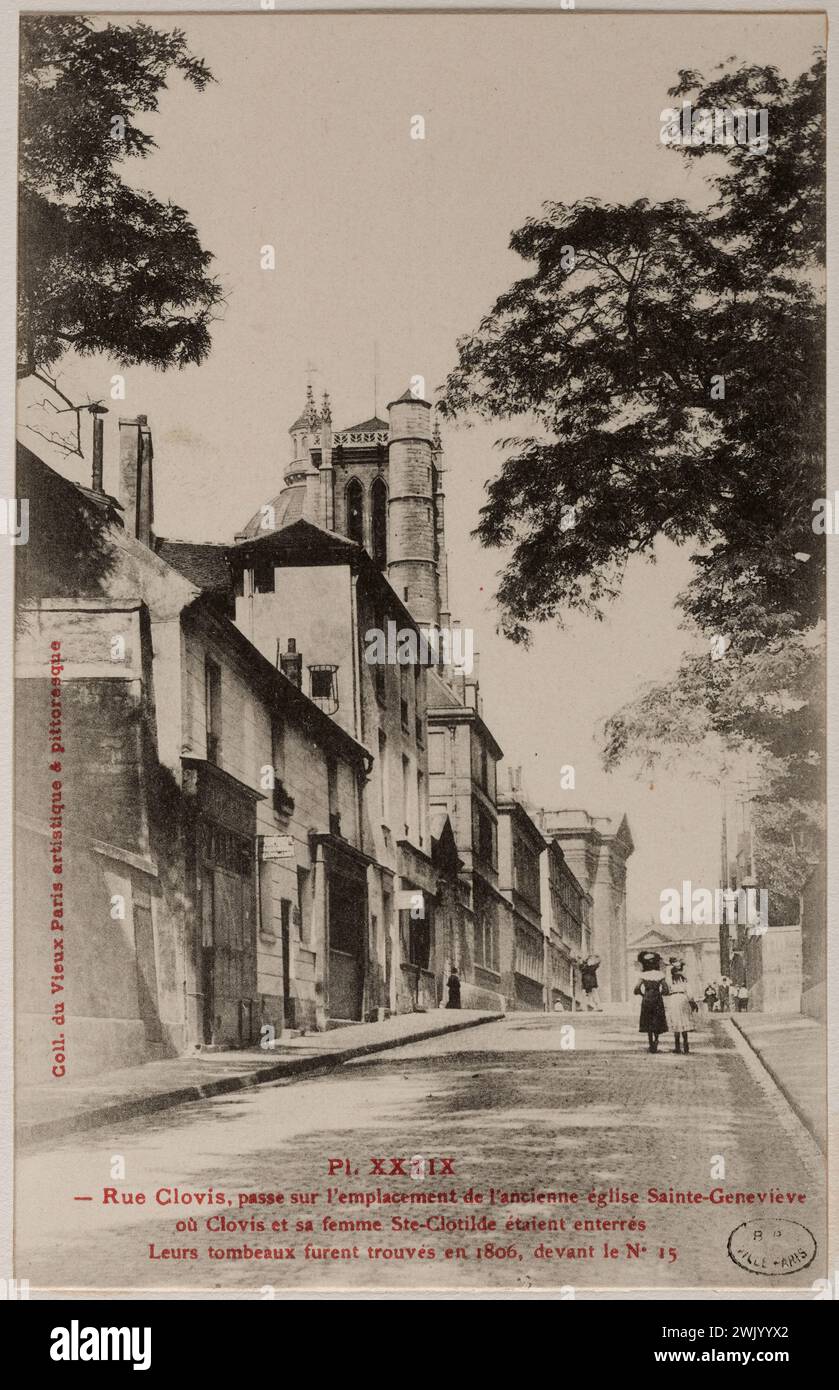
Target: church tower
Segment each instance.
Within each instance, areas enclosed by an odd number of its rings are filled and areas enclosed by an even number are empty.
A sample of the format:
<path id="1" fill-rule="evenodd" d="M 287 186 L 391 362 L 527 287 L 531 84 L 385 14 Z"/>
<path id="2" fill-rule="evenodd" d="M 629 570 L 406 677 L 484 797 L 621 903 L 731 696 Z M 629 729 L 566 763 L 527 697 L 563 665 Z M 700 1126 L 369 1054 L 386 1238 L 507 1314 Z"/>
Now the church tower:
<path id="1" fill-rule="evenodd" d="M 388 512 L 388 578 L 397 595 L 406 605 L 420 627 L 438 625 L 440 618 L 437 561 L 438 537 L 436 533 L 434 498 L 434 443 L 431 424 L 432 406 L 409 391 L 388 406 L 390 431 L 388 470 L 389 495 Z"/>
<path id="2" fill-rule="evenodd" d="M 445 464 L 443 446 L 438 422 L 435 418 L 432 439 L 432 481 L 434 502 L 435 556 L 437 566 L 438 584 L 439 622 L 443 628 L 450 628 L 451 624 L 448 590 L 448 569 L 445 530 Z"/>

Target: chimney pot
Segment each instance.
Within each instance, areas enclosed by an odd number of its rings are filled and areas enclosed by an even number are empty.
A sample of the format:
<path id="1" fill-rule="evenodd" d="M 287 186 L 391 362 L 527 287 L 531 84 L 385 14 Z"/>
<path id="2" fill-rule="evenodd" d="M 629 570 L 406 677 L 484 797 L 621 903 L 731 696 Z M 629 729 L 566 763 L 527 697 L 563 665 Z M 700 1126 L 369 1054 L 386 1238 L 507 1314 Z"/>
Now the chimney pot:
<path id="1" fill-rule="evenodd" d="M 92 468 L 92 489 L 100 494 L 104 492 L 103 477 L 103 456 L 104 448 L 103 444 L 104 422 L 101 414 L 95 412 L 93 420 L 93 445 Z"/>
<path id="2" fill-rule="evenodd" d="M 302 654 L 297 652 L 296 639 L 289 638 L 286 652 L 280 655 L 280 670 L 298 689 L 302 689 Z"/>

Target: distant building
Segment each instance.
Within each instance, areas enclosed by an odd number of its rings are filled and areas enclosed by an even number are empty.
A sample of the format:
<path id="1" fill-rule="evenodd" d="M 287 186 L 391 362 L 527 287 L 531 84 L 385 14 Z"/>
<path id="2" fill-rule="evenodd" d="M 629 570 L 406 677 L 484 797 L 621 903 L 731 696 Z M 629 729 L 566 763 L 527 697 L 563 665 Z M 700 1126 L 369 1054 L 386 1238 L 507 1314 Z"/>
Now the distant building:
<path id="1" fill-rule="evenodd" d="M 825 921 L 824 874 L 816 870 L 798 897 L 766 892 L 764 918 L 756 924 L 736 918 L 719 926 L 721 963 L 736 985 L 745 985 L 749 991 L 749 1009 L 756 1012 L 805 1013 L 818 1010 L 819 1000 L 824 1000 L 825 964 Z M 734 854 L 728 859 L 729 827 L 724 821 L 722 843 L 727 887 L 738 893 L 752 892 L 757 900 L 761 887 L 755 876 L 756 843 L 752 798 L 748 794 L 739 798 L 740 826 L 734 838 Z M 811 848 L 816 851 L 817 839 Z M 812 857 L 818 862 L 817 851 Z"/>
<path id="2" fill-rule="evenodd" d="M 368 748 L 376 765 L 367 821 L 371 854 L 389 885 L 371 907 L 388 956 L 386 1009 L 431 1008 L 444 1001 L 446 979 L 453 964 L 461 971 L 463 1004 L 503 1005 L 512 976 L 513 939 L 508 902 L 499 890 L 495 766 L 502 752 L 483 720 L 477 678 L 454 666 L 442 650 L 434 660 L 370 660 L 370 631 L 424 634 L 453 630 L 448 603 L 442 444 L 429 404 L 408 391 L 388 405 L 388 419 L 375 417 L 333 432 L 328 397 L 318 411 L 310 389 L 303 411 L 290 427 L 291 447 L 281 490 L 246 522 L 229 557 L 234 574 L 237 624 L 270 659 L 281 660 L 289 637 L 304 651 L 304 665 L 323 687 L 332 679 L 330 714 Z M 422 894 L 423 916 L 409 905 Z"/>
<path id="3" fill-rule="evenodd" d="M 692 924 L 665 925 L 653 921 L 635 928 L 627 944 L 627 968 L 630 996 L 640 971 L 637 956 L 643 949 L 659 953 L 665 968 L 671 956 L 684 961 L 686 976 L 699 997 L 707 983 L 719 981 L 721 973 L 717 927 Z"/>
<path id="4" fill-rule="evenodd" d="M 469 906 L 469 928 L 464 955 L 453 961 L 462 974 L 464 1006 L 502 1008 L 512 987 L 513 945 L 510 906 L 499 886 L 497 783 L 497 764 L 503 753 L 482 717 L 482 704 L 477 680 L 445 681 L 436 671 L 429 672 L 429 703 L 428 716 L 430 802 L 433 813 L 446 812 L 452 825 Z"/>
<path id="5" fill-rule="evenodd" d="M 540 863 L 548 844 L 515 792 L 511 791 L 498 799 L 499 869 L 499 888 L 511 906 L 513 941 L 512 976 L 508 991 L 508 1008 L 544 1010 L 546 1002 L 545 970 L 548 957 L 543 929 L 543 904 L 540 879 Z"/>
<path id="6" fill-rule="evenodd" d="M 410 610 L 416 622 L 424 626 L 449 622 L 443 479 L 444 459 L 439 431 L 432 424 L 432 405 L 407 391 L 388 406 L 388 420 L 375 417 L 333 432 L 330 400 L 325 394 L 319 411 L 310 386 L 303 411 L 290 427 L 291 455 L 283 470 L 283 487 L 250 518 L 235 539 L 248 541 L 304 520 L 345 537 L 364 549 L 378 569 L 386 574 L 396 595 Z"/>
<path id="7" fill-rule="evenodd" d="M 593 952 L 591 924 L 592 900 L 573 873 L 558 840 L 549 838 L 541 863 L 543 916 L 546 944 L 546 994 L 548 1007 L 576 1008 L 581 1005 L 580 966 Z"/>
<path id="8" fill-rule="evenodd" d="M 627 999 L 626 930 L 626 887 L 627 861 L 635 849 L 626 815 L 622 818 L 616 829 L 612 829 L 613 822 L 608 817 L 593 817 L 583 810 L 544 810 L 539 824 L 545 837 L 560 844 L 567 862 L 577 881 L 591 898 L 591 950 L 602 958 L 598 976 L 601 998 L 615 1002 Z"/>

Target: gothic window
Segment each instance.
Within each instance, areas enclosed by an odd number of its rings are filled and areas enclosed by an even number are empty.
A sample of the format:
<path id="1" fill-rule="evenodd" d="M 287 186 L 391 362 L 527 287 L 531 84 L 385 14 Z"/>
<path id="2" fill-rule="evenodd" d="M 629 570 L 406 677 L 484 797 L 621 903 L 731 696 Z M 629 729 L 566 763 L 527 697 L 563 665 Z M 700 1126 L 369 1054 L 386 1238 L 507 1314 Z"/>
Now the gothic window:
<path id="1" fill-rule="evenodd" d="M 346 520 L 347 534 L 351 540 L 364 545 L 364 513 L 363 490 L 362 483 L 356 478 L 352 478 L 349 483 L 346 490 Z"/>
<path id="2" fill-rule="evenodd" d="M 383 479 L 379 477 L 373 481 L 371 488 L 372 536 L 372 557 L 378 568 L 385 569 L 387 562 L 387 487 Z"/>

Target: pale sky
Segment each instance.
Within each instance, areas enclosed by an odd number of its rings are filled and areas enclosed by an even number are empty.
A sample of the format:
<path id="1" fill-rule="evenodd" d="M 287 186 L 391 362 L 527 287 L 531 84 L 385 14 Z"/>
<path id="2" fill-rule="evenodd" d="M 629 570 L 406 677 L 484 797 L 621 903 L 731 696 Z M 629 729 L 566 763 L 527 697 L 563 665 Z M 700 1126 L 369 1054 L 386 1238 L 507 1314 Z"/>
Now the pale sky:
<path id="1" fill-rule="evenodd" d="M 118 415 L 147 414 L 155 437 L 155 531 L 173 538 L 227 540 L 278 487 L 289 452 L 288 427 L 302 408 L 309 367 L 316 395 L 329 389 L 336 429 L 372 414 L 374 343 L 379 361 L 378 411 L 420 373 L 431 399 L 456 360 L 455 344 L 527 268 L 507 248 L 510 233 L 547 200 L 670 198 L 703 203 L 709 159 L 689 166 L 659 143 L 659 116 L 680 67 L 710 71 L 728 55 L 798 73 L 823 39 L 823 20 L 816 14 L 588 15 L 558 11 L 552 15 L 281 15 L 277 13 L 178 17 L 194 51 L 207 61 L 218 82 L 200 94 L 176 78 L 157 115 L 140 119 L 161 148 L 125 169 L 132 182 L 187 208 L 229 299 L 203 366 L 164 374 L 137 368 L 126 371 L 126 395 L 106 419 L 106 487 L 115 492 Z M 661 891 L 690 879 L 697 887 L 717 884 L 720 793 L 685 770 L 638 781 L 629 770 L 606 777 L 600 767 L 594 727 L 642 686 L 674 671 L 685 642 L 672 601 L 691 575 L 687 553 L 662 545 L 656 567 L 636 563 L 605 623 L 572 618 L 563 632 L 545 625 L 527 654 L 496 635 L 492 595 L 503 557 L 471 539 L 486 482 L 502 458 L 492 444 L 514 426 L 446 427 L 449 586 L 453 613 L 475 629 L 485 716 L 533 802 L 617 817 L 627 812 L 637 849 L 629 864 L 629 923 L 657 916 Z M 108 398 L 115 362 L 68 360 L 59 367 L 61 388 L 73 399 Z M 20 437 L 69 476 L 89 482 L 89 464 L 61 458 L 24 427 Z M 567 763 L 576 769 L 576 790 L 561 791 L 558 770 Z M 260 269 L 260 249 L 275 246 L 276 270 Z M 411 117 L 425 117 L 426 140 L 410 139 Z"/>

